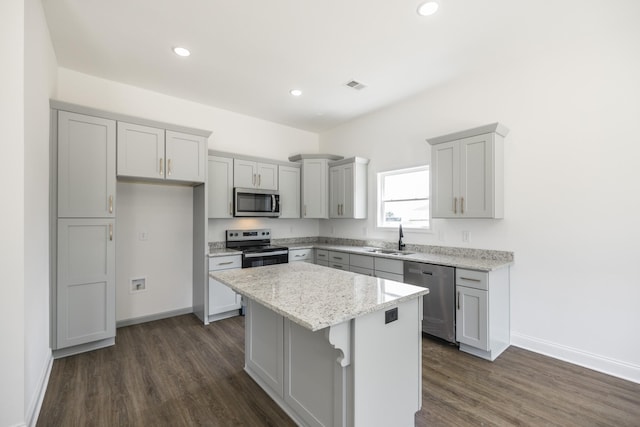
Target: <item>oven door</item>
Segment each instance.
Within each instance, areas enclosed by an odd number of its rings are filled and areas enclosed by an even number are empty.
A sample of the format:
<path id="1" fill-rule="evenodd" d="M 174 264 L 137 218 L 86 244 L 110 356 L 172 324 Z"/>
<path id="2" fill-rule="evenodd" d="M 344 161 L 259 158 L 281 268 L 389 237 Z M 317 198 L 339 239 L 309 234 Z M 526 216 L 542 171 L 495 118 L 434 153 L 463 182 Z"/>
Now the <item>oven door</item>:
<path id="1" fill-rule="evenodd" d="M 242 268 L 247 268 L 271 265 L 277 264 L 288 263 L 288 250 L 284 250 L 280 251 L 260 253 L 251 253 L 243 254 L 242 261 Z"/>
<path id="2" fill-rule="evenodd" d="M 234 188 L 234 216 L 239 217 L 280 217 L 280 197 L 277 191 L 239 188 Z"/>

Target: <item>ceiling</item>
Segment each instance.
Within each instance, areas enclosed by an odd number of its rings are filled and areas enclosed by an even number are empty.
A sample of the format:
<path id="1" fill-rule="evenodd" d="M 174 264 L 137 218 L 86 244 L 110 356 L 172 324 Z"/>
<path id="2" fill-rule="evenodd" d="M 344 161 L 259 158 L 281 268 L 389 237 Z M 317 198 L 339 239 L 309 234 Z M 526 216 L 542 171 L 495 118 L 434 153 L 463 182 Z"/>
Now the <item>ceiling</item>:
<path id="1" fill-rule="evenodd" d="M 416 15 L 417 0 L 42 0 L 59 66 L 85 73 L 314 132 L 320 132 L 439 85 L 499 60 L 498 55 L 527 48 L 535 20 L 535 3 L 509 0 L 440 0 L 441 6 L 436 16 L 424 17 Z M 178 57 L 172 51 L 173 46 L 186 46 L 193 54 L 187 58 Z M 344 85 L 353 79 L 368 85 L 364 90 L 354 90 Z M 293 88 L 303 90 L 302 96 L 295 98 L 288 93 Z"/>

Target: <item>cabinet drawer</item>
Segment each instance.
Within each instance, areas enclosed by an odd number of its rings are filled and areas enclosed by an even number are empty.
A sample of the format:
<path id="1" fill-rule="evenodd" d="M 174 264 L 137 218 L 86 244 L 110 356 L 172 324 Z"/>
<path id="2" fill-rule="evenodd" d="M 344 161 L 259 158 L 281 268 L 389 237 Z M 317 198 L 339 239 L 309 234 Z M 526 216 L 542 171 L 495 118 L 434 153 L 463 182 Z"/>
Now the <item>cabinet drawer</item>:
<path id="1" fill-rule="evenodd" d="M 370 276 L 374 276 L 374 272 L 373 269 L 368 268 L 364 268 L 352 265 L 349 267 L 349 271 L 361 274 Z"/>
<path id="2" fill-rule="evenodd" d="M 350 266 L 354 266 L 373 270 L 374 266 L 373 256 L 360 255 L 350 254 L 349 257 L 349 262 Z"/>
<path id="3" fill-rule="evenodd" d="M 317 263 L 321 261 L 324 262 L 328 262 L 329 259 L 328 250 L 324 250 L 316 249 L 316 261 Z"/>
<path id="4" fill-rule="evenodd" d="M 375 277 L 402 282 L 403 282 L 403 275 L 401 274 L 391 273 L 380 271 L 376 271 L 375 273 Z"/>
<path id="5" fill-rule="evenodd" d="M 476 289 L 484 290 L 488 290 L 488 273 L 479 271 L 462 269 L 458 268 L 456 271 L 456 285 L 463 286 Z"/>
<path id="6" fill-rule="evenodd" d="M 349 271 L 349 265 L 336 262 L 329 262 L 328 266 L 332 268 L 348 271 Z"/>
<path id="7" fill-rule="evenodd" d="M 301 261 L 305 261 L 312 260 L 313 258 L 313 249 L 295 249 L 289 251 L 289 256 L 288 261 L 290 262 Z"/>
<path id="8" fill-rule="evenodd" d="M 332 263 L 338 263 L 345 264 L 348 266 L 350 261 L 350 257 L 348 253 L 329 251 L 329 262 Z"/>
<path id="9" fill-rule="evenodd" d="M 328 267 L 329 266 L 328 261 L 320 260 L 316 261 L 316 264 L 322 266 Z"/>
<path id="10" fill-rule="evenodd" d="M 374 262 L 376 273 L 379 271 L 387 272 L 396 274 L 403 275 L 404 269 L 403 261 L 399 260 L 394 260 L 383 258 L 375 258 Z"/>
<path id="11" fill-rule="evenodd" d="M 241 259 L 241 255 L 228 255 L 230 256 L 209 257 L 209 271 L 223 270 L 228 269 L 241 268 L 242 264 Z"/>

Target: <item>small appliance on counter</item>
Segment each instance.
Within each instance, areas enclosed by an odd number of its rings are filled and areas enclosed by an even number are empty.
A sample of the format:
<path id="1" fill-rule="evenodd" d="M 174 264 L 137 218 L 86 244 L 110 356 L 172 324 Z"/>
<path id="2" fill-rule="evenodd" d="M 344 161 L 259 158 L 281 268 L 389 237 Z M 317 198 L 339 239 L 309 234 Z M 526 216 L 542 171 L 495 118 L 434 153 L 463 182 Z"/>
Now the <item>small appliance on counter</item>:
<path id="1" fill-rule="evenodd" d="M 288 263 L 288 248 L 283 246 L 275 246 L 271 245 L 271 229 L 256 229 L 252 230 L 226 230 L 226 248 L 242 251 L 242 268 L 254 267 L 285 263 Z"/>

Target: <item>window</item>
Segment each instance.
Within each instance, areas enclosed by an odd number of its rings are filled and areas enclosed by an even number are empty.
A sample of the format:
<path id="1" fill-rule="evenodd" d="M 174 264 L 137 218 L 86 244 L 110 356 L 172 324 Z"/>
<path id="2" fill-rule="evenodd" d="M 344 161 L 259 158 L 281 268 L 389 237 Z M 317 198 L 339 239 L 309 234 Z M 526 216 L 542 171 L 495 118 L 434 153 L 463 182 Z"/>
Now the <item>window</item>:
<path id="1" fill-rule="evenodd" d="M 377 173 L 378 189 L 378 216 L 377 223 L 378 227 L 397 228 L 400 223 L 404 228 L 429 229 L 429 173 L 428 166 Z"/>

